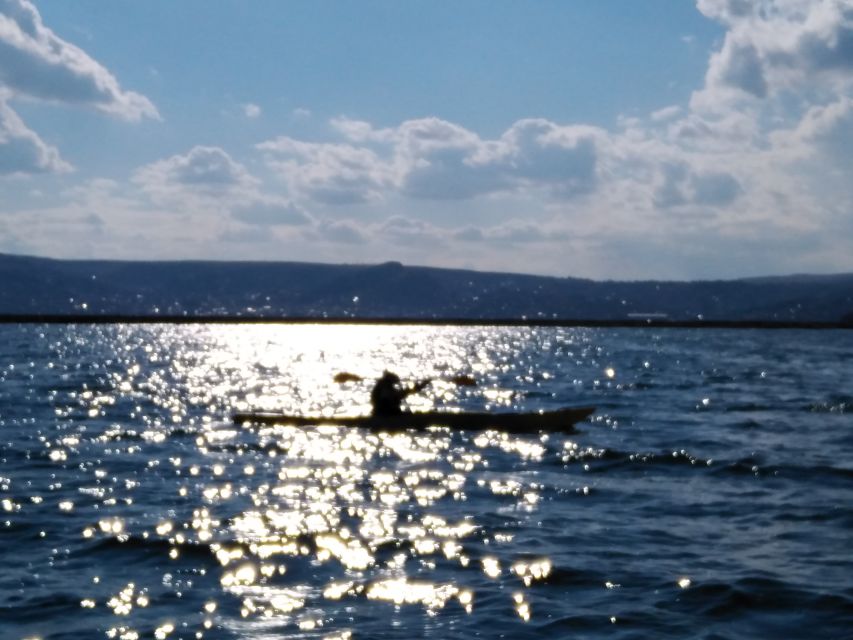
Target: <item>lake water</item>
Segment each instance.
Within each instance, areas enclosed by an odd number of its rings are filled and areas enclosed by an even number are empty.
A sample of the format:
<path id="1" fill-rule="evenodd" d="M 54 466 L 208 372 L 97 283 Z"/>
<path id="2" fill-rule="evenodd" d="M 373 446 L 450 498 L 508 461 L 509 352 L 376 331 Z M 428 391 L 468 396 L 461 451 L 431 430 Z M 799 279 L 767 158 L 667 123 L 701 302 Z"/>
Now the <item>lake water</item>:
<path id="1" fill-rule="evenodd" d="M 326 638 L 852 638 L 853 623 L 853 331 L 792 331 L 266 325 L 0 325 L 0 638 Z M 228 417 L 235 410 L 262 409 L 331 415 L 368 412 L 369 382 L 336 384 L 332 377 L 341 370 L 373 378 L 386 367 L 406 378 L 437 377 L 429 393 L 412 399 L 412 409 L 541 410 L 567 405 L 595 405 L 598 411 L 574 433 L 525 436 L 445 430 L 385 434 L 328 427 L 234 427 Z M 446 380 L 459 373 L 475 376 L 477 387 L 456 387 Z"/>

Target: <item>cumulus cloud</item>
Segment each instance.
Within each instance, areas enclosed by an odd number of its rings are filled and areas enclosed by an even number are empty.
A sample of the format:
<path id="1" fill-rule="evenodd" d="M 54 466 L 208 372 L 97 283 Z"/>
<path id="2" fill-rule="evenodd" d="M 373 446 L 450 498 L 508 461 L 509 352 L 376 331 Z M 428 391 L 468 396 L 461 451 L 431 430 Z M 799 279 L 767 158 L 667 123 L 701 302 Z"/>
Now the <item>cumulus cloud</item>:
<path id="1" fill-rule="evenodd" d="M 719 249 L 739 240 L 757 243 L 763 238 L 816 237 L 822 227 L 846 228 L 838 219 L 850 211 L 852 190 L 840 176 L 829 191 L 826 173 L 842 173 L 853 147 L 853 65 L 847 64 L 851 0 L 696 0 L 700 11 L 724 25 L 727 33 L 709 59 L 704 84 L 685 105 L 670 104 L 643 116 L 624 117 L 611 129 L 579 123 L 562 123 L 540 118 L 522 118 L 492 137 L 439 117 L 423 117 L 380 127 L 366 120 L 339 117 L 330 121 L 331 138 L 320 141 L 283 135 L 256 145 L 267 166 L 281 179 L 282 197 L 272 202 L 259 195 L 260 189 L 220 156 L 218 184 L 233 184 L 226 191 L 253 194 L 243 209 L 229 204 L 234 219 L 249 226 L 289 224 L 291 231 L 330 251 L 347 244 L 349 255 L 422 256 L 431 260 L 461 260 L 462 255 L 494 265 L 506 245 L 530 264 L 560 264 L 569 246 L 574 260 L 599 260 L 602 269 L 628 265 L 638 246 L 673 247 L 666 269 L 685 259 L 677 247 L 706 243 L 708 250 L 693 262 L 725 266 Z M 198 177 L 188 180 L 173 166 L 169 172 L 182 188 L 197 188 Z M 613 238 L 636 245 L 623 251 L 624 261 L 612 258 Z"/>
<path id="2" fill-rule="evenodd" d="M 243 238 L 268 256 L 278 256 L 286 240 L 289 253 L 311 259 L 420 260 L 436 264 L 515 269 L 606 276 L 736 275 L 751 263 L 754 269 L 786 270 L 788 265 L 849 265 L 853 194 L 849 173 L 853 140 L 853 0 L 695 0 L 700 11 L 726 28 L 690 101 L 620 118 L 612 128 L 526 117 L 491 135 L 439 117 L 420 117 L 382 126 L 363 119 L 334 118 L 323 140 L 289 134 L 257 144 L 258 157 L 279 180 L 263 183 L 223 148 L 202 145 L 138 169 L 132 177 L 139 203 L 119 203 L 115 185 L 89 185 L 111 193 L 89 199 L 101 204 L 79 208 L 97 213 L 109 228 L 111 211 L 122 209 L 135 224 L 148 206 L 159 220 L 214 221 L 216 238 Z M 23 125 L 6 103 L 0 100 L 0 171 L 55 171 L 67 167 L 56 151 Z M 28 2 L 1 0 L 0 67 L 8 57 L 9 25 L 37 40 L 41 22 Z M 70 102 L 26 87 L 29 78 L 6 90 L 10 96 Z M 245 103 L 241 114 L 251 118 L 262 112 Z M 311 116 L 309 111 L 295 110 L 288 122 Z M 77 102 L 109 112 L 94 100 Z M 187 223 L 174 233 L 193 234 Z M 163 243 L 167 232 L 150 230 Z M 5 67 L 0 82 L 11 86 Z M 22 9 L 16 19 L 8 7 Z"/>
<path id="3" fill-rule="evenodd" d="M 721 104 L 748 97 L 761 99 L 783 90 L 810 90 L 835 87 L 839 84 L 850 87 L 850 73 L 853 68 L 853 4 L 848 0 L 697 0 L 697 7 L 702 13 L 726 26 L 727 30 L 722 48 L 713 54 L 709 62 L 704 88 L 693 96 L 693 107 L 707 109 L 720 108 Z"/>
<path id="4" fill-rule="evenodd" d="M 405 122 L 393 132 L 394 152 L 402 192 L 416 197 L 461 199 L 494 192 L 545 188 L 555 195 L 570 197 L 591 191 L 596 180 L 598 146 L 607 135 L 603 130 L 582 126 L 561 126 L 543 119 L 524 119 L 515 123 L 496 140 L 484 140 L 474 133 L 454 124 L 434 118 Z"/>
<path id="5" fill-rule="evenodd" d="M 365 202 L 377 199 L 389 178 L 388 168 L 371 149 L 345 144 L 315 143 L 302 141 L 283 136 L 260 144 L 256 147 L 267 154 L 269 166 L 283 178 L 294 192 L 320 202 L 335 204 L 348 204 Z"/>
<path id="6" fill-rule="evenodd" d="M 651 119 L 655 122 L 667 121 L 681 114 L 682 108 L 678 105 L 670 105 L 672 106 L 665 107 L 655 111 L 651 114 Z"/>
<path id="7" fill-rule="evenodd" d="M 742 190 L 740 183 L 733 175 L 725 172 L 697 173 L 691 177 L 691 184 L 693 200 L 696 204 L 718 207 L 722 207 L 732 204 Z"/>
<path id="8" fill-rule="evenodd" d="M 654 195 L 654 204 L 663 209 L 686 205 L 697 205 L 713 207 L 724 207 L 732 204 L 743 189 L 737 178 L 729 173 L 721 171 L 698 171 L 683 163 L 663 164 L 660 168 L 660 180 Z"/>
<path id="9" fill-rule="evenodd" d="M 260 181 L 249 172 L 244 165 L 235 160 L 220 147 L 196 146 L 184 154 L 179 154 L 142 166 L 133 174 L 132 181 L 157 204 L 178 212 L 201 212 L 213 219 L 229 219 L 244 225 L 259 228 L 309 228 L 317 224 L 313 216 L 291 199 L 265 192 Z"/>
<path id="10" fill-rule="evenodd" d="M 0 176 L 7 175 L 48 172 L 63 172 L 71 169 L 70 165 L 61 158 L 58 150 L 42 141 L 37 134 L 30 130 L 2 98 L 0 93 Z"/>
<path id="11" fill-rule="evenodd" d="M 10 105 L 15 100 L 34 100 L 63 105 L 89 107 L 130 121 L 160 117 L 155 106 L 145 97 L 135 92 L 123 90 L 115 76 L 81 49 L 59 37 L 44 24 L 36 7 L 28 0 L 0 0 L 0 175 L 70 171 L 70 165 L 60 157 L 59 151 L 42 140 L 39 135 L 27 127 Z"/>
<path id="12" fill-rule="evenodd" d="M 843 96 L 837 100 L 825 105 L 817 105 L 810 108 L 795 127 L 774 132 L 771 137 L 775 150 L 790 154 L 792 158 L 799 159 L 810 157 L 822 158 L 824 154 L 837 160 L 848 160 L 853 144 L 853 97 Z"/>
<path id="13" fill-rule="evenodd" d="M 560 126 L 545 120 L 523 120 L 516 123 L 498 139 L 488 140 L 461 126 L 438 118 L 425 118 L 406 121 L 393 128 L 376 129 L 368 122 L 338 118 L 331 123 L 347 142 L 315 143 L 282 137 L 262 143 L 257 147 L 266 153 L 269 165 L 299 194 L 324 203 L 348 204 L 378 200 L 387 194 L 396 193 L 416 199 L 461 200 L 493 193 L 543 189 L 555 197 L 569 198 L 591 192 L 596 185 L 599 147 L 608 136 L 603 130 L 585 126 Z"/>
<path id="14" fill-rule="evenodd" d="M 155 118 L 159 117 L 156 107 L 143 95 L 122 89 L 117 79 L 110 72 L 81 49 L 59 37 L 44 24 L 36 7 L 27 0 L 0 0 L 0 84 L 14 96 L 51 102 L 89 107 L 129 120 L 138 120 L 145 117 Z"/>
<path id="15" fill-rule="evenodd" d="M 504 166 L 508 181 L 547 186 L 557 193 L 567 197 L 592 191 L 596 185 L 599 149 L 607 140 L 609 136 L 604 130 L 589 126 L 561 126 L 543 119 L 526 119 L 515 123 L 502 137 L 499 146 L 498 156 Z"/>
<path id="16" fill-rule="evenodd" d="M 216 198 L 229 194 L 239 195 L 253 190 L 259 182 L 241 164 L 233 160 L 229 154 L 219 147 L 197 146 L 184 155 L 179 154 L 147 165 L 137 170 L 132 179 L 145 191 L 157 197 L 169 197 L 189 195 L 212 197 Z"/>

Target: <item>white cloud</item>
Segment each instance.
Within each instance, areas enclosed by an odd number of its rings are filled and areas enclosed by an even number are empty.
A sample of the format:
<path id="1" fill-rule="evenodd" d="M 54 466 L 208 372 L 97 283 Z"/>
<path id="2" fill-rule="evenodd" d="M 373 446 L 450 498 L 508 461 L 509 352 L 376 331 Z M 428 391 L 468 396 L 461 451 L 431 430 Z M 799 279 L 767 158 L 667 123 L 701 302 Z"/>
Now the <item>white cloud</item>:
<path id="1" fill-rule="evenodd" d="M 64 104 L 90 107 L 129 120 L 160 117 L 155 106 L 145 97 L 137 93 L 123 90 L 114 76 L 104 67 L 78 47 L 60 38 L 44 25 L 36 7 L 27 0 L 0 0 L 0 84 L 14 96 Z"/>
<path id="2" fill-rule="evenodd" d="M 691 177 L 691 184 L 693 199 L 696 204 L 718 207 L 728 206 L 733 203 L 743 189 L 740 183 L 732 174 L 721 171 L 698 173 Z"/>
<path id="3" fill-rule="evenodd" d="M 731 205 L 744 189 L 736 177 L 724 171 L 697 171 L 685 163 L 673 163 L 660 166 L 660 180 L 654 195 L 654 204 L 658 207 L 664 209 L 677 206 L 694 205 L 713 207 L 725 207 Z"/>
<path id="4" fill-rule="evenodd" d="M 847 0 L 697 0 L 697 6 L 701 12 L 727 26 L 727 31 L 723 45 L 710 59 L 704 88 L 693 96 L 693 108 L 709 110 L 720 109 L 726 104 L 749 98 L 764 98 L 785 90 L 803 92 L 807 98 L 810 93 L 836 90 L 840 86 L 850 87 L 850 73 L 853 68 L 853 3 Z"/>
<path id="5" fill-rule="evenodd" d="M 169 198 L 191 196 L 219 198 L 225 195 L 241 195 L 254 190 L 258 183 L 241 164 L 233 160 L 229 154 L 219 147 L 197 146 L 184 155 L 179 154 L 147 165 L 137 170 L 131 179 L 145 191 L 158 198 Z"/>
<path id="6" fill-rule="evenodd" d="M 351 204 L 377 200 L 394 193 L 417 199 L 462 200 L 493 193 L 543 189 L 555 197 L 568 198 L 592 192 L 597 180 L 598 147 L 608 136 L 603 130 L 585 126 L 562 127 L 545 120 L 523 120 L 516 123 L 497 140 L 484 140 L 475 133 L 448 121 L 432 118 L 405 121 L 395 128 L 375 129 L 368 122 L 337 118 L 330 124 L 346 139 L 346 143 L 314 143 L 283 136 L 257 145 L 267 156 L 268 163 L 290 186 L 294 192 L 323 203 Z"/>
<path id="7" fill-rule="evenodd" d="M 503 172 L 509 182 L 526 186 L 547 186 L 553 193 L 566 197 L 589 193 L 595 189 L 598 178 L 598 164 L 602 146 L 607 144 L 610 134 L 596 127 L 578 125 L 570 126 L 561 126 L 542 119 L 528 119 L 516 122 L 501 138 L 500 145 L 505 151 L 498 156 L 503 165 Z"/>
<path id="8" fill-rule="evenodd" d="M 670 105 L 672 106 L 665 107 L 655 111 L 651 115 L 651 119 L 655 122 L 667 121 L 681 114 L 683 109 L 678 105 Z"/>
<path id="9" fill-rule="evenodd" d="M 242 225 L 268 229 L 289 227 L 296 228 L 308 228 L 316 224 L 314 218 L 303 208 L 290 199 L 265 192 L 260 181 L 256 178 L 240 163 L 219 147 L 196 146 L 184 154 L 178 154 L 139 168 L 132 176 L 132 181 L 158 205 L 175 212 L 176 217 L 182 212 L 197 212 L 207 215 L 209 219 L 232 220 Z"/>
<path id="10" fill-rule="evenodd" d="M 27 0 L 0 0 L 0 175 L 63 172 L 72 167 L 60 157 L 59 151 L 42 140 L 37 133 L 29 129 L 8 104 L 15 100 L 34 100 L 57 104 L 89 107 L 128 120 L 138 120 L 145 117 L 160 118 L 157 110 L 147 98 L 137 93 L 123 90 L 114 76 L 81 49 L 57 36 L 44 25 L 36 7 Z"/>
<path id="11" fill-rule="evenodd" d="M 645 116 L 623 117 L 611 128 L 533 118 L 520 119 L 491 136 L 439 117 L 421 117 L 382 127 L 364 119 L 334 118 L 324 137 L 280 136 L 255 146 L 259 157 L 279 180 L 263 181 L 223 148 L 199 146 L 138 169 L 130 185 L 91 184 L 75 203 L 74 216 L 97 215 L 105 234 L 116 228 L 115 217 L 125 221 L 119 246 L 132 246 L 129 221 L 137 221 L 134 232 L 178 253 L 189 250 L 195 228 L 210 223 L 213 229 L 196 234 L 212 253 L 220 253 L 228 238 L 242 239 L 260 257 L 294 256 L 330 261 L 384 260 L 608 277 L 730 276 L 809 269 L 853 268 L 853 185 L 848 174 L 853 162 L 853 0 L 697 0 L 697 7 L 727 31 L 709 58 L 704 83 L 687 104 L 665 104 Z M 58 170 L 63 161 L 6 107 L 0 130 L 32 151 L 23 171 Z M 138 228 L 143 214 L 157 221 L 157 228 Z M 32 221 L 23 235 L 36 239 L 38 226 Z M 132 193 L 123 203 L 118 192 Z"/>
<path id="12" fill-rule="evenodd" d="M 262 110 L 260 106 L 256 104 L 252 103 L 247 103 L 243 105 L 243 111 L 245 116 L 250 119 L 255 119 L 261 116 Z"/>
<path id="13" fill-rule="evenodd" d="M 773 133 L 770 138 L 779 152 L 792 152 L 794 157 L 821 156 L 826 153 L 848 159 L 853 145 L 853 97 L 843 96 L 832 103 L 811 107 L 794 128 L 780 130 Z"/>
<path id="14" fill-rule="evenodd" d="M 61 158 L 58 150 L 42 141 L 37 134 L 30 130 L 3 99 L 2 93 L 0 93 L 0 176 L 9 175 L 48 172 L 62 172 L 71 170 L 70 165 Z"/>
<path id="15" fill-rule="evenodd" d="M 332 118 L 330 122 L 331 127 L 338 132 L 345 138 L 351 142 L 362 143 L 369 141 L 380 142 L 388 142 L 393 137 L 393 133 L 390 129 L 378 130 L 374 129 L 373 125 L 367 121 L 351 119 L 344 117 Z"/>
<path id="16" fill-rule="evenodd" d="M 266 153 L 270 167 L 284 179 L 294 193 L 325 203 L 338 204 L 360 203 L 377 199 L 389 180 L 389 168 L 371 149 L 344 144 L 315 143 L 299 141 L 287 136 L 283 136 L 260 144 L 256 147 Z"/>

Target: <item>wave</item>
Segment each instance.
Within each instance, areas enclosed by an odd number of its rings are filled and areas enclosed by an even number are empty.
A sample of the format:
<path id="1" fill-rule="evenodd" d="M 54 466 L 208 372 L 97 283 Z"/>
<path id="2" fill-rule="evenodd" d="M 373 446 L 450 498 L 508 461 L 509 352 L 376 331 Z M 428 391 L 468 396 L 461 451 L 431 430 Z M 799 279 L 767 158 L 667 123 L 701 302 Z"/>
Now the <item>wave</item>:
<path id="1" fill-rule="evenodd" d="M 804 410 L 814 413 L 831 413 L 844 414 L 853 413 L 853 396 L 841 395 L 834 395 L 824 401 L 807 405 Z"/>
<path id="2" fill-rule="evenodd" d="M 6 604 L 0 605 L 0 621 L 10 624 L 24 624 L 55 616 L 60 617 L 78 612 L 80 608 L 80 596 L 74 593 L 62 592 L 56 592 L 45 595 L 40 594 L 36 596 L 24 597 L 6 600 Z"/>
<path id="3" fill-rule="evenodd" d="M 559 463 L 565 466 L 581 464 L 589 467 L 586 471 L 590 473 L 604 473 L 620 470 L 647 470 L 651 468 L 691 468 L 714 475 L 748 475 L 773 476 L 803 480 L 833 480 L 848 481 L 853 479 L 853 469 L 844 467 L 823 464 L 811 465 L 781 464 L 769 464 L 764 456 L 752 455 L 734 459 L 704 458 L 683 449 L 674 451 L 648 452 L 627 452 L 609 448 L 599 449 L 588 448 L 564 453 Z"/>
<path id="4" fill-rule="evenodd" d="M 759 612 L 802 612 L 807 611 L 812 615 L 821 612 L 836 614 L 846 614 L 849 620 L 853 623 L 853 588 L 840 593 L 815 592 L 774 579 L 763 577 L 744 577 L 731 584 L 720 582 L 701 583 L 684 590 L 682 596 L 675 601 L 662 601 L 657 604 L 663 608 L 679 608 L 688 607 L 690 610 L 712 618 L 727 618 L 748 614 L 753 615 Z"/>
<path id="5" fill-rule="evenodd" d="M 90 559 L 101 554 L 112 554 L 119 553 L 133 555 L 167 557 L 171 549 L 178 549 L 179 557 L 197 559 L 216 559 L 210 545 L 191 542 L 177 543 L 172 542 L 168 539 L 154 536 L 144 537 L 136 535 L 129 535 L 118 538 L 111 536 L 100 537 L 74 549 L 70 555 L 74 558 Z M 241 546 L 235 543 L 229 543 L 229 546 Z"/>

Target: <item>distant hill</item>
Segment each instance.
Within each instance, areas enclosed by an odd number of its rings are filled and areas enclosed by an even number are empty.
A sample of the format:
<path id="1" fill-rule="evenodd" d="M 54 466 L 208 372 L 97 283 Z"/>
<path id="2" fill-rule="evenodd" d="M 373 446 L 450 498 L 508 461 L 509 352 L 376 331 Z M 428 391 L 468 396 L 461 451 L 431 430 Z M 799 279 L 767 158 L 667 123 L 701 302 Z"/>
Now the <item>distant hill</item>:
<path id="1" fill-rule="evenodd" d="M 603 281 L 406 266 L 393 262 L 375 265 L 339 265 L 286 262 L 161 261 L 156 262 L 57 260 L 0 254 L 0 314 L 56 315 L 60 314 L 162 316 L 312 317 L 502 319 L 577 319 L 615 321 L 643 318 L 672 320 L 818 322 L 837 322 L 853 317 L 853 274 L 821 276 L 804 275 L 719 281 L 674 282 L 670 281 Z"/>

